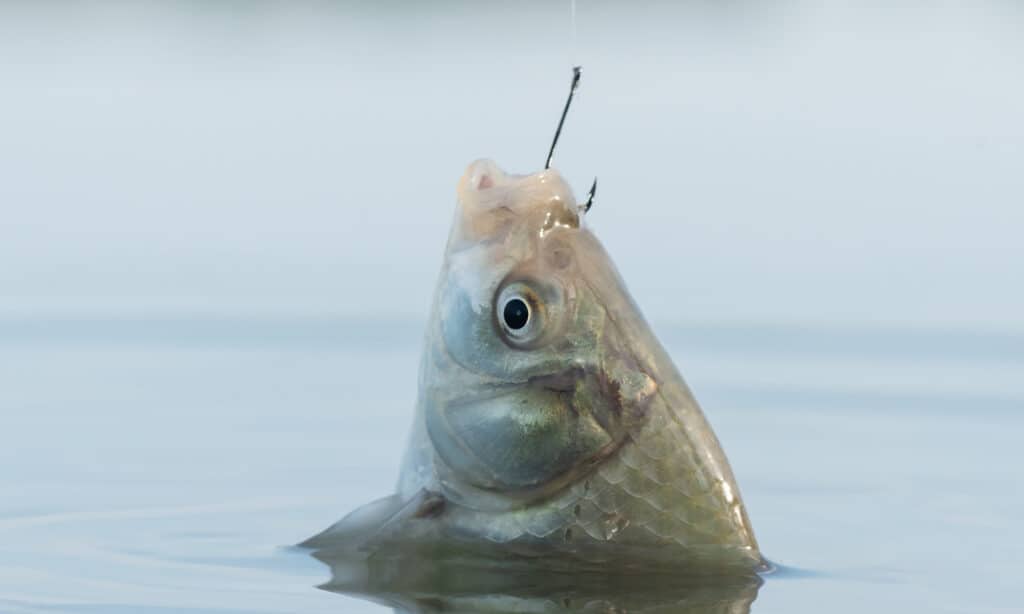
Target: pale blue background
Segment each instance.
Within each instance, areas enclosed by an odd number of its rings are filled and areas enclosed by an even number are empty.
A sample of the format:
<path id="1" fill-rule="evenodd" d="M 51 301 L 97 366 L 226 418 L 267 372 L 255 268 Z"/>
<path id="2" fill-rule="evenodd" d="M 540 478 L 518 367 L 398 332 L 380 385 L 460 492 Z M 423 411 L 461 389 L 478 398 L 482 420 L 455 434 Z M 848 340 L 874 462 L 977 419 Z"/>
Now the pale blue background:
<path id="1" fill-rule="evenodd" d="M 591 222 L 608 245 L 641 304 L 652 317 L 683 320 L 864 322 L 1021 329 L 1024 208 L 1024 79 L 1024 10 L 1006 1 L 850 7 L 838 2 L 634 4 L 579 1 L 575 46 L 566 2 L 517 4 L 233 3 L 6 3 L 0 14 L 0 170 L 0 287 L 5 311 L 78 310 L 380 314 L 423 317 L 454 199 L 454 185 L 468 161 L 490 156 L 510 171 L 531 172 L 542 164 L 573 62 L 586 66 L 580 97 L 556 160 L 582 195 L 596 174 L 602 189 Z"/>

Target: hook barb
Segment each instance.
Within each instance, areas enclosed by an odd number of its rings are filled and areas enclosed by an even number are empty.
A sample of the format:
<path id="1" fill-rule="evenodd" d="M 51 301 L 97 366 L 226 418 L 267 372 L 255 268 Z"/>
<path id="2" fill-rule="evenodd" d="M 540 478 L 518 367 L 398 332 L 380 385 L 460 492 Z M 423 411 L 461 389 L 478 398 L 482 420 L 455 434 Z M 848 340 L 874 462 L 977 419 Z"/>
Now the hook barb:
<path id="1" fill-rule="evenodd" d="M 586 214 L 590 210 L 593 205 L 593 201 L 596 193 L 597 183 L 597 178 L 595 177 L 591 187 L 588 193 L 588 196 L 586 202 L 580 206 L 582 213 Z"/>

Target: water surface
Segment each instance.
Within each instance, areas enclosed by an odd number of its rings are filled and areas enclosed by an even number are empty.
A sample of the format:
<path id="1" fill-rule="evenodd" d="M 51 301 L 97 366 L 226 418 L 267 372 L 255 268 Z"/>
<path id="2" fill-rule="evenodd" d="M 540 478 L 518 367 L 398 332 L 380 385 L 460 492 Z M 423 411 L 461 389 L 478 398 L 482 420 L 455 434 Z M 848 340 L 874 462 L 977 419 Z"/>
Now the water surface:
<path id="1" fill-rule="evenodd" d="M 306 554 L 285 548 L 329 524 L 353 507 L 390 492 L 414 400 L 420 322 L 399 320 L 254 318 L 40 319 L 7 317 L 0 322 L 3 428 L 0 432 L 0 605 L 11 612 L 376 612 L 383 606 L 329 590 L 354 590 L 351 577 L 330 583 L 330 569 Z M 784 568 L 759 587 L 630 591 L 568 583 L 539 593 L 536 582 L 484 576 L 452 588 L 452 578 L 428 567 L 408 590 L 424 600 L 391 594 L 387 603 L 444 604 L 456 611 L 482 611 L 473 591 L 498 590 L 506 608 L 582 606 L 590 602 L 639 611 L 660 604 L 668 612 L 704 612 L 723 601 L 743 610 L 756 593 L 754 612 L 876 611 L 1003 612 L 1015 610 L 1022 555 L 1016 527 L 1024 508 L 1018 477 L 1024 454 L 1017 442 L 1024 423 L 1024 347 L 1014 336 L 965 331 L 803 328 L 766 323 L 737 326 L 655 324 L 694 388 L 731 458 L 765 554 Z"/>

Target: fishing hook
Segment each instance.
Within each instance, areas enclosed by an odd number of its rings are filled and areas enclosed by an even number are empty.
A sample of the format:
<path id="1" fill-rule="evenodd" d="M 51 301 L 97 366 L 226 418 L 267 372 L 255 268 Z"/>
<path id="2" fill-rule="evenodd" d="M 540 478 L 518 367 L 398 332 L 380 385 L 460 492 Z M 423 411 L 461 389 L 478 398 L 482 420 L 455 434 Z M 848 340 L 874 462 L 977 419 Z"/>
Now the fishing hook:
<path id="1" fill-rule="evenodd" d="M 554 151 L 560 137 L 568 111 L 570 107 L 578 87 L 581 75 L 581 66 L 574 66 L 572 79 L 569 92 L 562 112 L 551 144 L 544 168 L 549 170 L 553 157 Z M 596 177 L 589 191 L 587 200 L 580 208 L 584 214 L 592 207 L 597 185 Z"/>

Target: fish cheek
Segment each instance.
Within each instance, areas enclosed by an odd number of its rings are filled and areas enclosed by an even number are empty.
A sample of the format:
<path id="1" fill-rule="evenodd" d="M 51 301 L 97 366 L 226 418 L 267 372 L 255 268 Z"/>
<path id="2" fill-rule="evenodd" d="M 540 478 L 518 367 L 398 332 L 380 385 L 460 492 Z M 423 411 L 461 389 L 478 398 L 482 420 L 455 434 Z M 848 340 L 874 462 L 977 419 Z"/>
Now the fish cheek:
<path id="1" fill-rule="evenodd" d="M 482 374 L 501 375 L 504 364 L 505 346 L 497 337 L 490 311 L 490 305 L 478 311 L 474 309 L 468 296 L 462 291 L 456 290 L 445 294 L 440 312 L 442 319 L 440 323 L 444 345 L 448 353 L 455 361 L 468 370 Z"/>
<path id="2" fill-rule="evenodd" d="M 586 466 L 588 460 L 600 455 L 614 440 L 589 414 L 575 412 L 571 406 L 570 393 L 529 387 L 518 391 L 472 402 L 451 404 L 440 411 L 429 411 L 427 421 L 428 432 L 441 459 L 461 479 L 474 487 L 525 495 L 544 491 L 544 487 L 562 476 L 571 475 L 574 469 Z"/>

